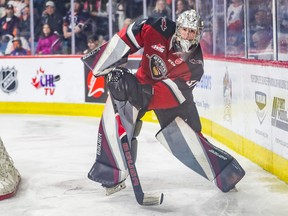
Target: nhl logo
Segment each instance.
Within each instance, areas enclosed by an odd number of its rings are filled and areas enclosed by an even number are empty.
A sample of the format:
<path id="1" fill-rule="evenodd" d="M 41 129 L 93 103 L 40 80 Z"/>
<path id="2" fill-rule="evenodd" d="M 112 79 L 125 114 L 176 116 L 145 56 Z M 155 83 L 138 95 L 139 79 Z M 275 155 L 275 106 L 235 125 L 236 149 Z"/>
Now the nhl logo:
<path id="1" fill-rule="evenodd" d="M 18 85 L 18 81 L 16 80 L 17 72 L 14 67 L 12 68 L 8 68 L 10 67 L 4 68 L 2 66 L 0 73 L 0 82 L 1 88 L 5 93 L 9 93 L 15 91 L 17 89 Z"/>

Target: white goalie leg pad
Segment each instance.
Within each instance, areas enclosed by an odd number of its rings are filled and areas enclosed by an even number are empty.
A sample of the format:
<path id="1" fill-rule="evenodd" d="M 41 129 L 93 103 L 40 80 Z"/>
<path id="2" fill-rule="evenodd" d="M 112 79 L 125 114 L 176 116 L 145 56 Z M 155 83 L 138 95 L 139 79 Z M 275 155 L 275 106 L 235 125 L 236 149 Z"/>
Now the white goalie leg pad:
<path id="1" fill-rule="evenodd" d="M 101 183 L 105 188 L 109 188 L 115 186 L 126 179 L 128 175 L 128 171 L 124 153 L 123 152 L 119 135 L 118 134 L 118 124 L 116 121 L 115 114 L 112 102 L 110 96 L 107 99 L 107 100 L 101 121 L 98 133 L 97 150 L 96 160 L 88 174 L 88 178 L 94 181 Z M 138 110 L 132 106 L 129 102 L 121 102 L 115 100 L 116 105 L 123 125 L 126 131 L 130 147 L 131 149 L 131 141 L 133 137 L 136 121 L 138 114 Z"/>
<path id="2" fill-rule="evenodd" d="M 188 124 L 179 117 L 178 117 L 158 133 L 156 137 L 168 150 L 184 164 L 205 178 L 215 183 L 215 184 L 222 192 L 227 192 L 234 188 L 237 183 L 245 176 L 245 172 L 236 159 L 226 152 L 211 144 L 202 134 L 196 133 L 193 130 Z"/>
<path id="3" fill-rule="evenodd" d="M 157 133 L 156 137 L 161 144 L 171 153 L 176 157 L 184 164 L 199 174 L 211 181 L 214 179 L 214 174 L 208 161 L 207 160 L 205 153 L 202 147 L 199 143 L 199 140 L 196 134 L 187 123 L 183 121 L 181 117 L 177 117 L 173 122 L 168 125 L 168 126 Z"/>
<path id="4" fill-rule="evenodd" d="M 6 199 L 12 197 L 16 192 L 21 179 L 20 175 L 18 171 L 14 166 L 13 160 L 10 158 L 0 137 L 0 200 Z"/>

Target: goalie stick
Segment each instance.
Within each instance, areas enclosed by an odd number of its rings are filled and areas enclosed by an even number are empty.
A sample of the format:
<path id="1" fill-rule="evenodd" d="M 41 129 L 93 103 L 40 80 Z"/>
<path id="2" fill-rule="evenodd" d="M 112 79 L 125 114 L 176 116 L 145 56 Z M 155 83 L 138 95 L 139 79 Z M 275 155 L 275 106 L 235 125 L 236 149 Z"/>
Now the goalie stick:
<path id="1" fill-rule="evenodd" d="M 110 40 L 110 41 L 95 49 L 83 57 L 81 59 L 84 64 L 92 71 L 94 76 L 104 76 L 110 72 L 111 68 L 115 67 L 127 62 L 127 58 L 130 50 L 129 46 L 116 34 Z M 140 182 L 138 174 L 136 169 L 135 162 L 132 157 L 131 150 L 128 141 L 126 130 L 123 125 L 121 121 L 120 115 L 116 104 L 113 98 L 110 96 L 115 114 L 116 121 L 118 126 L 118 135 L 120 139 L 121 145 L 124 155 L 133 188 L 136 199 L 139 204 L 145 206 L 160 205 L 163 201 L 164 196 L 163 193 L 158 194 L 148 194 L 143 192 Z"/>
<path id="2" fill-rule="evenodd" d="M 157 194 L 152 194 L 144 193 L 141 186 L 138 174 L 136 168 L 135 163 L 132 157 L 131 150 L 128 141 L 128 139 L 125 128 L 122 124 L 120 116 L 118 110 L 117 106 L 115 103 L 113 98 L 111 96 L 112 103 L 114 108 L 116 121 L 118 126 L 118 134 L 120 139 L 121 145 L 123 151 L 127 166 L 134 192 L 137 201 L 139 205 L 147 206 L 160 205 L 163 201 L 164 195 L 163 193 Z"/>

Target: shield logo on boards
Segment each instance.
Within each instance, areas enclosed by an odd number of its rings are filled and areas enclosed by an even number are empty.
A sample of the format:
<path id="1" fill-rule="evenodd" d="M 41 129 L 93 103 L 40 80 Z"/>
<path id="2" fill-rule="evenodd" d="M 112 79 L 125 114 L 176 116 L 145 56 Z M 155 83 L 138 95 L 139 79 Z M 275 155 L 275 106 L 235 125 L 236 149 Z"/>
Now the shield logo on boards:
<path id="1" fill-rule="evenodd" d="M 18 82 L 16 78 L 17 78 L 17 72 L 15 68 L 14 67 L 10 68 L 9 67 L 5 68 L 1 68 L 0 75 L 0 79 L 1 89 L 6 93 L 10 93 L 16 90 L 18 86 Z"/>
<path id="2" fill-rule="evenodd" d="M 258 108 L 256 111 L 257 116 L 260 123 L 261 124 L 262 124 L 266 116 L 267 112 L 267 110 L 265 109 L 267 102 L 267 95 L 265 93 L 258 91 L 256 91 L 255 94 L 255 102 Z"/>

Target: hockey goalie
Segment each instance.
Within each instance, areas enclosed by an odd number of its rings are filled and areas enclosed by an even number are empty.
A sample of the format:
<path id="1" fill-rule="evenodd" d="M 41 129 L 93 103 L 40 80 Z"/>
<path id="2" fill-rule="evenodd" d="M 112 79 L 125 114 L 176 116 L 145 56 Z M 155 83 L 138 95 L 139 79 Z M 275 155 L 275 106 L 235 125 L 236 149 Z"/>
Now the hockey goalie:
<path id="1" fill-rule="evenodd" d="M 229 192 L 243 178 L 245 172 L 236 159 L 226 152 L 212 145 L 201 133 L 202 128 L 198 112 L 193 97 L 193 89 L 204 73 L 203 58 L 200 42 L 203 26 L 203 22 L 195 10 L 189 10 L 182 13 L 175 22 L 165 17 L 157 18 L 150 17 L 146 19 L 136 21 L 112 37 L 108 43 L 86 55 L 82 60 L 93 72 L 95 76 L 105 76 L 110 94 L 106 103 L 98 131 L 97 152 L 96 160 L 88 175 L 91 180 L 101 183 L 106 189 L 106 194 L 109 195 L 124 188 L 128 169 L 117 133 L 117 126 L 113 113 L 113 104 L 115 100 L 124 126 L 126 130 L 133 160 L 136 161 L 137 149 L 137 137 L 141 131 L 142 118 L 146 111 L 154 110 L 162 130 L 155 135 L 158 141 L 186 166 L 216 185 L 222 192 Z M 136 74 L 132 74 L 127 67 L 123 67 L 123 61 L 128 55 L 136 52 L 142 48 L 143 52 L 141 62 Z M 122 66 L 117 65 L 120 61 Z"/>
<path id="2" fill-rule="evenodd" d="M 17 191 L 18 186 L 20 182 L 21 177 L 18 171 L 14 166 L 12 159 L 9 156 L 1 139 L 0 137 L 0 201 L 11 197 L 14 196 Z"/>

